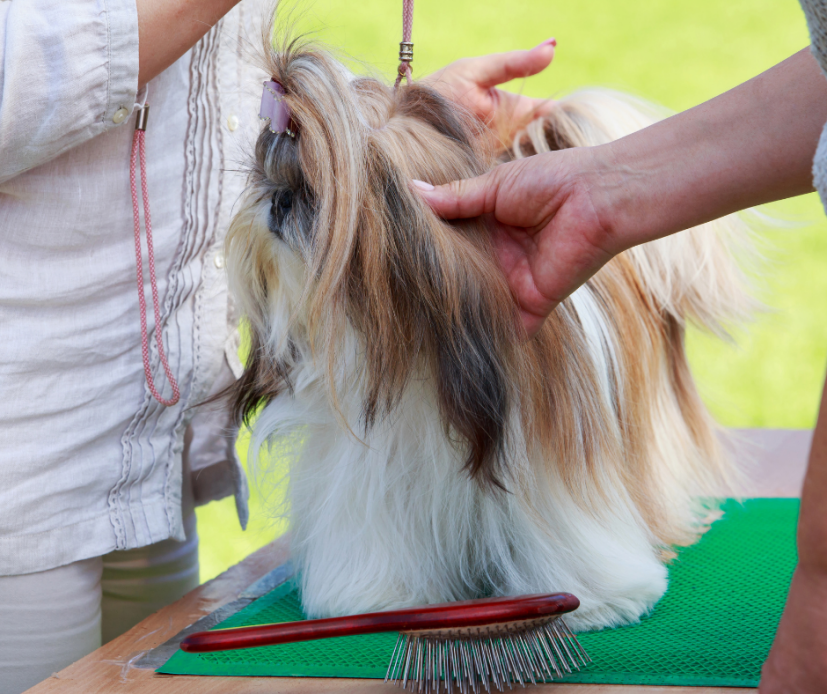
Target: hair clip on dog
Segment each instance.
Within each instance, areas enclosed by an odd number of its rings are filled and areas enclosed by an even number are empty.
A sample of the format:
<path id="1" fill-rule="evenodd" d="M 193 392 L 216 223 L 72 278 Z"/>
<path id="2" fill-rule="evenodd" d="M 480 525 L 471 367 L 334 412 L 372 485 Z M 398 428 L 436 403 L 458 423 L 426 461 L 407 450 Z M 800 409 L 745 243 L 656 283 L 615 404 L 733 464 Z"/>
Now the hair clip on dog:
<path id="1" fill-rule="evenodd" d="M 263 121 L 269 121 L 269 131 L 275 135 L 285 133 L 292 138 L 296 136 L 295 126 L 292 120 L 290 107 L 285 101 L 286 90 L 280 83 L 274 80 L 263 82 L 263 90 L 259 117 Z"/>

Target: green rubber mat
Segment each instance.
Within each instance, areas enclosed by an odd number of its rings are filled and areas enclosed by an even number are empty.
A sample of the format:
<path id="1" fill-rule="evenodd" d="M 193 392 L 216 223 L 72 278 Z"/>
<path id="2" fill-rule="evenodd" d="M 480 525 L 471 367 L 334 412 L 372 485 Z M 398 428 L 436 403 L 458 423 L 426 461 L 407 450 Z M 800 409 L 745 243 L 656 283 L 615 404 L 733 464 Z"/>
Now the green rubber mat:
<path id="1" fill-rule="evenodd" d="M 670 567 L 670 589 L 651 614 L 634 626 L 582 634 L 579 639 L 594 662 L 585 670 L 565 679 L 572 682 L 662 685 L 754 687 L 758 684 L 761 665 L 768 653 L 782 611 L 795 561 L 795 527 L 798 510 L 797 499 L 750 499 L 742 505 L 731 499 L 724 504 L 725 516 L 711 527 L 698 544 L 683 551 Z M 384 678 L 397 634 L 350 637 L 216 653 L 187 654 L 179 650 L 158 672 L 173 674 L 239 676 L 292 676 Z M 288 581 L 221 623 L 222 628 L 304 619 L 295 585 Z"/>

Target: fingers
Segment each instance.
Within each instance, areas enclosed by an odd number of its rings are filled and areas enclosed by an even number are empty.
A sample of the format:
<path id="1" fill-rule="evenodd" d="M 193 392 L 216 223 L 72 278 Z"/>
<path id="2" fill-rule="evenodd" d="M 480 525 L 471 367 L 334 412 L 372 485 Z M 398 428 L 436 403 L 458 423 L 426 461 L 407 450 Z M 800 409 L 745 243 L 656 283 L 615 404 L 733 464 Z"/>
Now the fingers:
<path id="1" fill-rule="evenodd" d="M 522 322 L 522 326 L 525 332 L 525 337 L 529 339 L 535 336 L 540 330 L 549 314 L 553 311 L 557 304 L 553 304 L 545 315 L 537 315 L 521 309 L 519 313 Z"/>
<path id="2" fill-rule="evenodd" d="M 556 40 L 552 38 L 529 50 L 518 50 L 474 58 L 468 67 L 473 73 L 472 79 L 481 89 L 487 89 L 517 78 L 532 76 L 544 70 L 551 62 L 554 56 L 556 44 Z"/>
<path id="3" fill-rule="evenodd" d="M 492 172 L 475 178 L 454 181 L 448 184 L 435 187 L 425 182 L 413 180 L 412 185 L 438 215 L 446 219 L 459 219 L 470 218 L 493 212 L 496 200 L 496 181 Z"/>

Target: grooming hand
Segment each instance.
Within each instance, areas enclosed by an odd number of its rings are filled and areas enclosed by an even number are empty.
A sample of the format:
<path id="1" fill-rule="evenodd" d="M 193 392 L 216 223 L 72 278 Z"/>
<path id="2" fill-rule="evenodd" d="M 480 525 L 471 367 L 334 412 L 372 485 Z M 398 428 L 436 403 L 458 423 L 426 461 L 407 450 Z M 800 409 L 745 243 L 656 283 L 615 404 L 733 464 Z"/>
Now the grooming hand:
<path id="1" fill-rule="evenodd" d="M 556 40 L 552 38 L 529 50 L 518 50 L 478 57 L 459 59 L 420 81 L 460 104 L 494 129 L 507 122 L 515 129 L 550 107 L 552 102 L 528 97 L 500 90 L 495 87 L 514 79 L 527 77 L 540 73 L 551 63 L 555 52 Z"/>
<path id="2" fill-rule="evenodd" d="M 419 181 L 417 186 L 435 210 L 448 219 L 473 217 L 483 214 L 492 216 L 492 234 L 501 265 L 521 314 L 524 326 L 530 336 L 537 331 L 546 317 L 570 292 L 588 279 L 622 248 L 612 248 L 611 240 L 599 218 L 588 186 L 576 170 L 593 154 L 588 148 L 539 155 L 499 166 L 486 175 L 429 190 Z"/>
<path id="3" fill-rule="evenodd" d="M 710 101 L 607 145 L 558 151 L 501 165 L 482 176 L 441 186 L 417 185 L 422 195 L 437 213 L 448 219 L 492 215 L 495 245 L 528 334 L 532 336 L 555 306 L 588 279 L 615 254 L 632 247 L 755 205 L 813 191 L 811 165 L 822 127 L 827 119 L 827 84 L 809 50 L 805 49 L 754 79 Z"/>

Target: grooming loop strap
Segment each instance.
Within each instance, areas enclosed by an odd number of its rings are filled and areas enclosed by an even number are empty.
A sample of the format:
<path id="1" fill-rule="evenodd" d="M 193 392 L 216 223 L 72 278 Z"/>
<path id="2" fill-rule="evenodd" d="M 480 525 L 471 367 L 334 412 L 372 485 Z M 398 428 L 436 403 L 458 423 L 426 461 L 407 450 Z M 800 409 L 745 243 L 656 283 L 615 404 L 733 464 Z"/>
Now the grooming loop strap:
<path id="1" fill-rule="evenodd" d="M 403 39 L 400 44 L 398 73 L 395 81 L 394 88 L 398 87 L 404 77 L 410 86 L 412 79 L 411 64 L 413 60 L 413 43 L 411 42 L 412 32 L 413 10 L 414 0 L 403 0 Z"/>
<path id="2" fill-rule="evenodd" d="M 145 105 L 138 111 L 134 133 L 130 167 L 130 178 L 133 208 L 137 284 L 140 313 L 143 363 L 146 381 L 153 396 L 158 402 L 167 407 L 175 405 L 180 399 L 179 387 L 169 365 L 161 337 L 160 313 L 148 192 L 145 141 L 145 136 L 149 107 Z M 159 356 L 165 374 L 172 388 L 172 398 L 166 399 L 162 397 L 155 386 L 150 365 L 146 302 L 144 294 L 144 283 L 139 210 L 136 174 L 136 166 L 140 158 L 141 181 L 149 272 L 154 312 L 156 321 L 155 334 Z"/>

